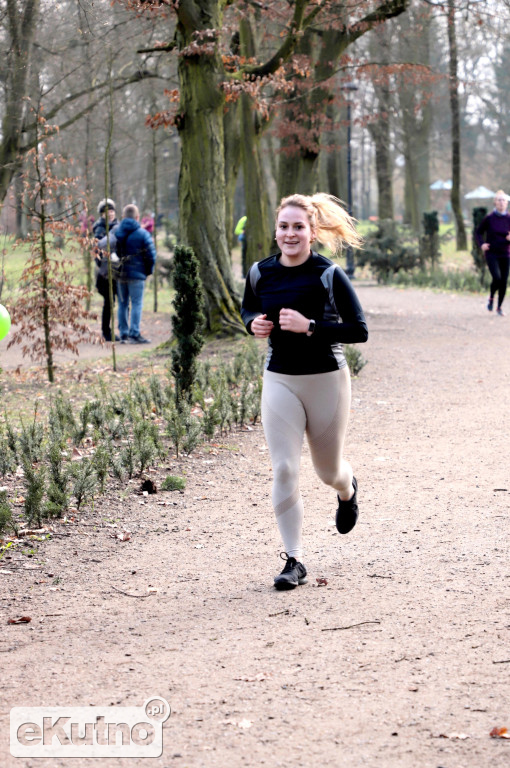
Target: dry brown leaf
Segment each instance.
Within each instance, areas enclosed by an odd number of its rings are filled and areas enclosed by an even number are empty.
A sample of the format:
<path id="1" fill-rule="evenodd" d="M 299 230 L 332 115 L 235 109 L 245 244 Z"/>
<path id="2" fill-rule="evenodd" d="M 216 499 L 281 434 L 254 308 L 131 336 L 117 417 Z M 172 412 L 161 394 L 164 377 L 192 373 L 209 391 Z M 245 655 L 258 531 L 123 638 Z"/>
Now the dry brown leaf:
<path id="1" fill-rule="evenodd" d="M 7 623 L 10 624 L 20 624 L 27 623 L 31 622 L 31 617 L 25 616 L 14 619 L 8 619 Z"/>
<path id="2" fill-rule="evenodd" d="M 507 728 L 505 727 L 495 727 L 491 730 L 490 734 L 491 738 L 495 738 L 510 739 L 510 733 L 509 733 Z"/>

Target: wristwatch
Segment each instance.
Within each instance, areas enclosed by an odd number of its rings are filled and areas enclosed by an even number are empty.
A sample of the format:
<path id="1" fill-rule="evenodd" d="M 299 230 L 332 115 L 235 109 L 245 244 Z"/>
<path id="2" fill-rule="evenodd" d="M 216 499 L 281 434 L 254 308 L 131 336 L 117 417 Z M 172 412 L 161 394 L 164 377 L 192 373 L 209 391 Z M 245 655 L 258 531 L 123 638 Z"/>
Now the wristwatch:
<path id="1" fill-rule="evenodd" d="M 309 325 L 308 330 L 306 334 L 307 336 L 311 336 L 314 332 L 315 331 L 316 321 L 312 319 L 311 319 L 309 323 Z"/>

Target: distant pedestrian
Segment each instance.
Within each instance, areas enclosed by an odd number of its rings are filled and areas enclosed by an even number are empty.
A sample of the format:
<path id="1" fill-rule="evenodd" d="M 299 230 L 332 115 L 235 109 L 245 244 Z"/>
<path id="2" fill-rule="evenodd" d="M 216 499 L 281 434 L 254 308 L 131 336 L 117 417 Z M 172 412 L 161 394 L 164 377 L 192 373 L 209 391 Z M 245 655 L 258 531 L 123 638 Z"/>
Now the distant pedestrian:
<path id="1" fill-rule="evenodd" d="M 246 214 L 240 218 L 235 227 L 234 234 L 238 236 L 238 241 L 241 246 L 241 258 L 242 278 L 246 277 L 247 271 L 247 247 L 248 243 L 247 238 L 247 224 L 248 222 Z"/>
<path id="2" fill-rule="evenodd" d="M 110 299 L 110 291 L 108 277 L 108 259 L 105 254 L 95 253 L 96 275 L 96 287 L 99 293 L 103 298 L 102 321 L 102 336 L 105 341 L 112 341 L 111 322 L 111 317 L 112 309 Z M 107 198 L 100 201 L 98 208 L 99 219 L 94 222 L 92 226 L 93 235 L 99 243 L 106 235 L 106 215 L 108 219 L 108 228 L 110 232 L 119 224 L 116 215 L 115 203 L 112 199 Z M 115 300 L 117 290 L 115 281 L 113 281 L 113 300 Z"/>
<path id="3" fill-rule="evenodd" d="M 488 311 L 493 311 L 494 299 L 497 291 L 498 297 L 497 314 L 501 316 L 506 315 L 502 308 L 506 292 L 510 263 L 510 216 L 508 212 L 508 198 L 503 190 L 498 190 L 495 195 L 494 202 L 494 210 L 484 218 L 477 228 L 475 235 L 477 243 L 485 255 L 486 260 L 492 279 L 487 307 Z"/>
<path id="4" fill-rule="evenodd" d="M 117 285 L 119 305 L 118 310 L 118 323 L 121 341 L 137 344 L 143 344 L 150 343 L 150 339 L 143 336 L 140 330 L 144 290 L 146 278 L 153 273 L 156 259 L 156 251 L 152 237 L 141 225 L 139 219 L 139 211 L 136 205 L 127 205 L 123 211 L 123 217 L 118 227 L 114 230 L 112 238 L 112 246 L 116 252 L 118 259 L 123 262 L 122 277 L 118 279 Z"/>
<path id="5" fill-rule="evenodd" d="M 146 211 L 143 216 L 141 220 L 141 225 L 152 237 L 154 233 L 154 228 L 155 224 L 153 215 L 148 211 Z"/>
<path id="6" fill-rule="evenodd" d="M 296 194 L 282 200 L 276 212 L 276 240 L 279 252 L 252 265 L 247 276 L 241 315 L 248 331 L 258 338 L 267 338 L 269 347 L 264 374 L 262 398 L 262 420 L 273 469 L 273 507 L 284 547 L 285 568 L 273 581 L 278 590 L 291 589 L 306 582 L 307 572 L 302 560 L 303 503 L 299 490 L 299 469 L 303 438 L 306 431 L 314 468 L 321 480 L 337 492 L 336 527 L 341 534 L 349 533 L 358 520 L 357 483 L 350 464 L 343 458 L 343 447 L 350 409 L 351 394 L 349 369 L 342 348 L 343 343 L 366 342 L 368 335 L 364 314 L 354 290 L 344 271 L 327 258 L 310 249 L 316 239 L 335 252 L 344 243 L 357 246 L 360 241 L 350 217 L 336 198 L 326 194 L 307 196 Z"/>

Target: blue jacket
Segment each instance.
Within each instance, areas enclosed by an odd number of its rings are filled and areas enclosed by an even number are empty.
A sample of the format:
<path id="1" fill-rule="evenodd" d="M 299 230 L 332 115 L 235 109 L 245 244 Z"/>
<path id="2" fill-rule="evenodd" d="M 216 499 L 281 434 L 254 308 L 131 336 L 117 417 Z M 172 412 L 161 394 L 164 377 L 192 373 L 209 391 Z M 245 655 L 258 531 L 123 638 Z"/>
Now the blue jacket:
<path id="1" fill-rule="evenodd" d="M 111 237 L 111 247 L 120 256 L 126 256 L 124 275 L 127 280 L 144 279 L 153 272 L 156 259 L 156 251 L 152 237 L 135 219 L 124 218 L 114 230 Z"/>

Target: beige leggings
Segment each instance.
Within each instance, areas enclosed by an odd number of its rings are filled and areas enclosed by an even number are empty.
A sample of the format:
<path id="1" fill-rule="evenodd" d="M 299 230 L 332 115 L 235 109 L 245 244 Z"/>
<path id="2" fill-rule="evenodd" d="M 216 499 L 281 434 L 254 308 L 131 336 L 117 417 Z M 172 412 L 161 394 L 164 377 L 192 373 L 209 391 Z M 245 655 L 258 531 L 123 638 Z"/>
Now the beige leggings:
<path id="1" fill-rule="evenodd" d="M 350 464 L 341 457 L 350 409 L 351 395 L 350 376 L 348 366 L 343 369 L 325 373 L 305 375 L 288 375 L 265 371 L 262 398 L 262 422 L 271 457 L 273 472 L 272 500 L 278 526 L 286 553 L 298 559 L 302 558 L 302 542 L 303 504 L 299 489 L 299 469 L 303 438 L 306 432 L 314 467 L 320 479 L 338 491 L 348 492 L 352 483 L 352 470 Z"/>

